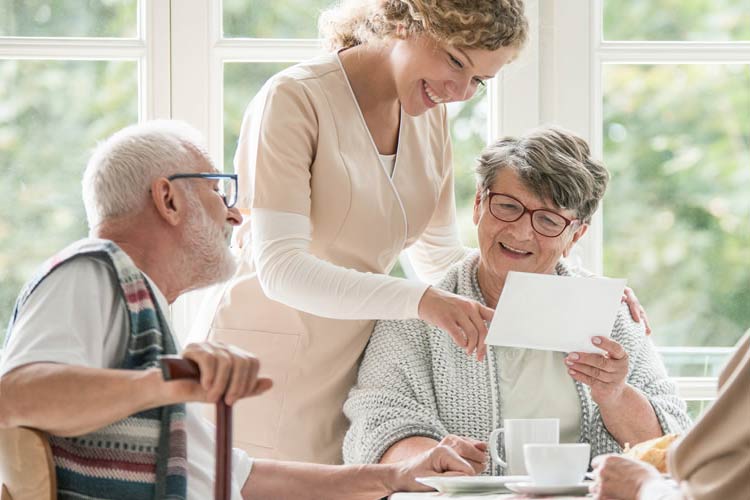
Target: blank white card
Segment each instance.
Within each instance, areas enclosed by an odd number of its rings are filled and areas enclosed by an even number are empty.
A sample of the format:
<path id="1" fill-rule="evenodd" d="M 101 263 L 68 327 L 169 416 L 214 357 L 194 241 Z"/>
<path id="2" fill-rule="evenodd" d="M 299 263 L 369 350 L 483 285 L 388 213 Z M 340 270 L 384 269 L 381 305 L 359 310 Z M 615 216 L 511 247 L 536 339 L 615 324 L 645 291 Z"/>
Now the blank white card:
<path id="1" fill-rule="evenodd" d="M 591 343 L 592 336 L 609 337 L 619 308 L 626 280 L 595 277 L 571 277 L 531 273 L 509 272 L 485 343 L 493 345 L 568 352 L 602 352 Z"/>

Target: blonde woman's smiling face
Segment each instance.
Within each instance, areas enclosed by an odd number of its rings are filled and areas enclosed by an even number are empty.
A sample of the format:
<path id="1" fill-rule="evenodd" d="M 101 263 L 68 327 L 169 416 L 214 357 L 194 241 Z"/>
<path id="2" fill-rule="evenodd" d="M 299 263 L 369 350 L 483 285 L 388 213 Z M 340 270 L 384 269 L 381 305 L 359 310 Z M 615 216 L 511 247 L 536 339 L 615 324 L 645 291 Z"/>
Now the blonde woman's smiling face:
<path id="1" fill-rule="evenodd" d="M 493 51 L 487 50 L 456 47 L 439 43 L 426 34 L 406 39 L 396 39 L 390 54 L 391 68 L 399 100 L 405 112 L 412 116 L 417 116 L 442 103 L 469 100 L 485 82 L 495 76 L 503 66 L 515 57 L 518 49 L 511 47 L 502 47 Z"/>

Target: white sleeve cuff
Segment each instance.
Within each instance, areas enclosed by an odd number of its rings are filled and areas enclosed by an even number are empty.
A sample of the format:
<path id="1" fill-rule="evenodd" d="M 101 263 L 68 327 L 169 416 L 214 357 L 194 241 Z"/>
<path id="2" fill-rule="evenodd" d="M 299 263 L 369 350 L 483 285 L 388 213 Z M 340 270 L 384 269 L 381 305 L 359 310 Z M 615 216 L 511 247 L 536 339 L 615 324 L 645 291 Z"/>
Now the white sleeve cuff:
<path id="1" fill-rule="evenodd" d="M 232 452 L 232 476 L 237 485 L 239 490 L 241 491 L 250 474 L 251 473 L 254 461 L 245 451 L 237 448 L 233 448 Z"/>

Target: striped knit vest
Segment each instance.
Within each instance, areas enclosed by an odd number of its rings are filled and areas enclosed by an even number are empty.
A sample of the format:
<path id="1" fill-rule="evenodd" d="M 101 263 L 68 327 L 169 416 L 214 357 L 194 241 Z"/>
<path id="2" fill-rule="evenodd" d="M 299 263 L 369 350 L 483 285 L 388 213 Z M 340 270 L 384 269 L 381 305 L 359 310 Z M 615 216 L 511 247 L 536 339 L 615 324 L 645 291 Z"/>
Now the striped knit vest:
<path id="1" fill-rule="evenodd" d="M 187 489 L 187 471 L 185 419 L 185 404 L 154 408 L 138 413 L 86 435 L 71 438 L 49 437 L 55 464 L 59 499 L 185 499 Z M 86 254 L 110 262 L 116 271 L 120 291 L 127 308 L 130 328 L 123 334 L 129 337 L 126 355 L 119 365 L 120 369 L 142 370 L 157 366 L 159 355 L 176 353 L 176 346 L 167 322 L 146 279 L 127 254 L 109 240 L 85 239 L 74 243 L 47 261 L 26 285 L 17 300 L 8 331 L 9 336 L 19 310 L 42 280 L 64 262 Z"/>

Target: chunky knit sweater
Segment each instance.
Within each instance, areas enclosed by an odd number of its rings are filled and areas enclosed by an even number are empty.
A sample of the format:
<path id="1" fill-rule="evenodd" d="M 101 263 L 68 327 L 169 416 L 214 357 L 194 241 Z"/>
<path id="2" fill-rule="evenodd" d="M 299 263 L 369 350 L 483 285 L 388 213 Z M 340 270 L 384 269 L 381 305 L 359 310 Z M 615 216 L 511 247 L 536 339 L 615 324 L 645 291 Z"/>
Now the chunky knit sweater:
<path id="1" fill-rule="evenodd" d="M 502 362 L 490 348 L 485 361 L 479 362 L 456 346 L 448 334 L 420 320 L 390 320 L 378 322 L 364 355 L 357 382 L 344 406 L 344 412 L 351 422 L 344 444 L 344 458 L 346 463 L 377 463 L 388 448 L 399 441 L 412 436 L 424 436 L 439 440 L 451 434 L 487 441 L 492 430 L 501 426 L 503 410 L 498 389 L 497 364 Z M 627 306 L 623 305 L 619 311 L 610 336 L 625 348 L 629 357 L 628 383 L 647 396 L 653 407 L 664 432 L 683 432 L 690 424 L 685 405 L 676 395 L 676 387 L 668 378 L 663 364 L 642 327 L 630 317 Z M 576 382 L 581 410 L 581 441 L 590 443 L 592 455 L 622 451 L 620 446 L 608 431 L 586 385 Z M 484 303 L 477 279 L 478 253 L 473 253 L 450 269 L 438 287 Z M 561 261 L 556 267 L 556 274 L 564 276 L 581 276 L 581 272 L 572 269 Z M 486 473 L 503 473 L 502 468 L 495 463 Z M 499 444 L 500 456 L 504 454 L 504 443 Z"/>

